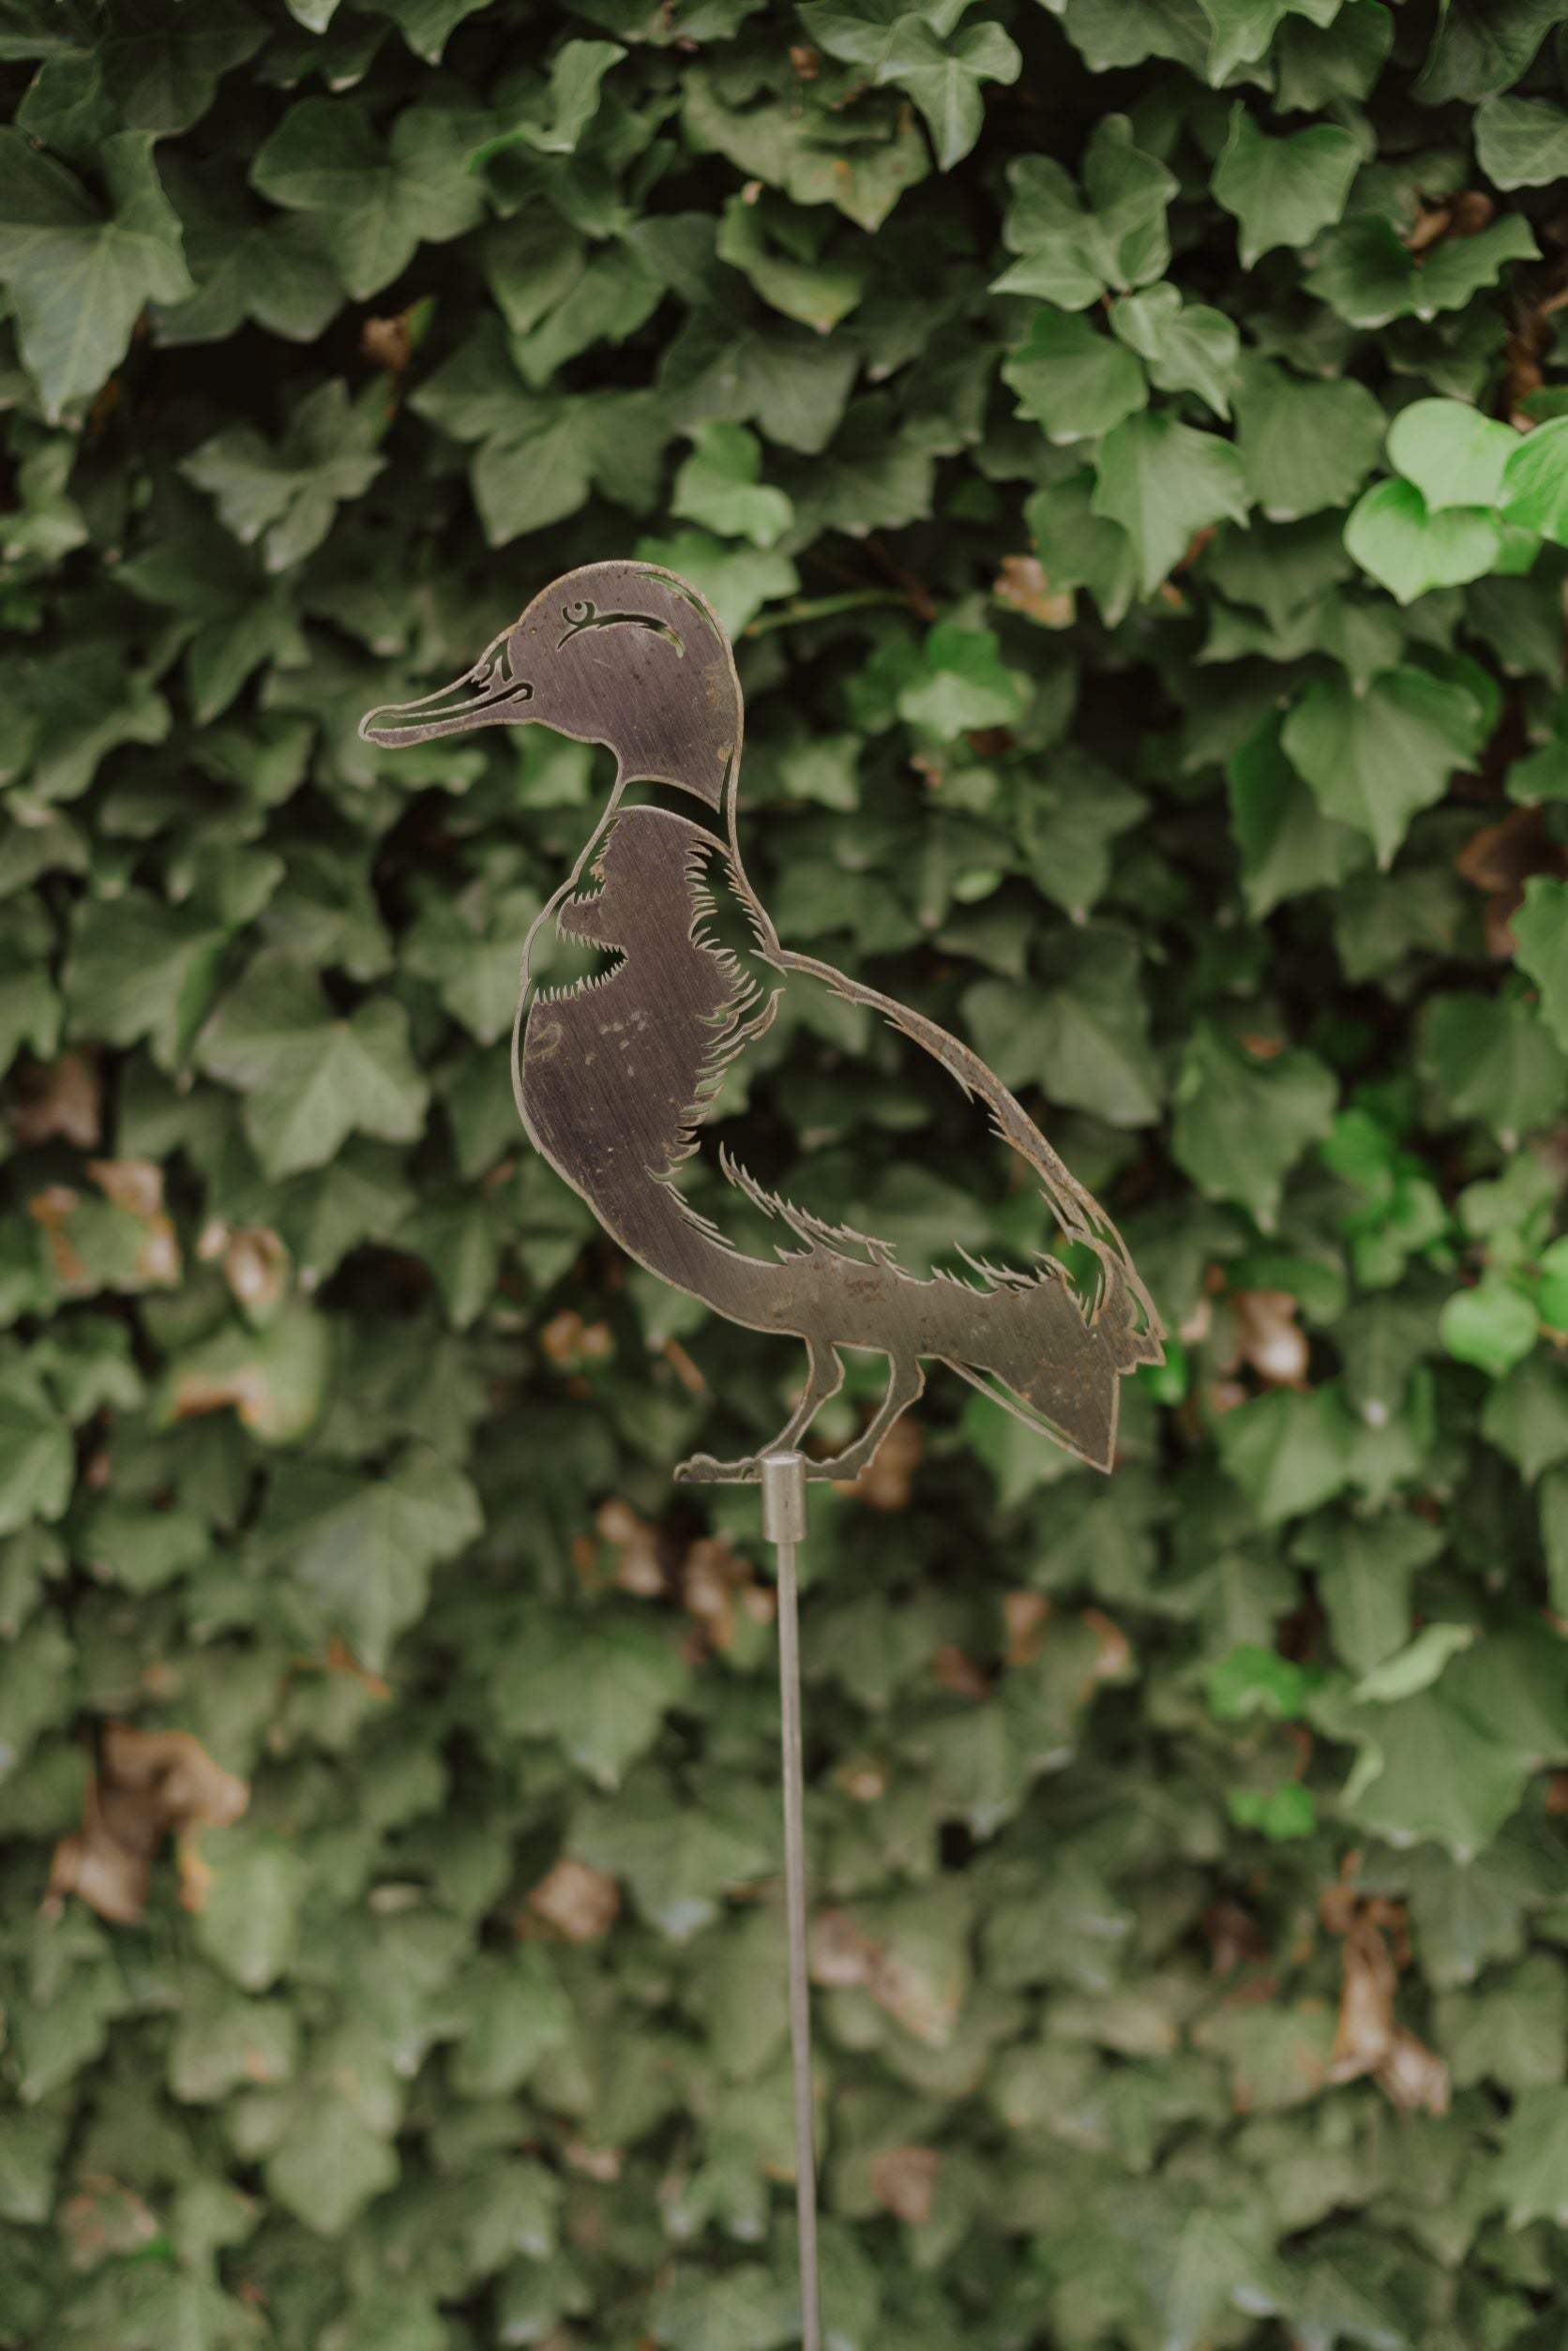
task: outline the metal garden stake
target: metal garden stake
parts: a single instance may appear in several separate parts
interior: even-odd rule
[[[699,593],[669,571],[630,561],[584,565],[540,593],[461,678],[420,701],[371,711],[359,731],[374,744],[397,747],[490,725],[535,721],[613,752],[616,776],[599,822],[527,936],[512,1058],[518,1107],[532,1141],[635,1260],[738,1324],[804,1341],[807,1374],[798,1408],[762,1453],[725,1463],[699,1454],[675,1471],[684,1480],[759,1483],[766,1538],[776,1547],[792,2026],[795,2086],[803,2346],[820,2351],[794,1553],[806,1531],[806,1481],[854,1479],[924,1386],[926,1363],[941,1362],[1091,1466],[1108,1470],[1114,1454],[1120,1376],[1163,1357],[1160,1320],[1110,1219],[1067,1169],[1018,1103],[970,1049],[922,1015],[822,962],[786,949],[746,875],[735,823],[744,708],[731,646]],[[927,1052],[1033,1173],[1078,1266],[1040,1254],[1027,1270],[977,1262],[917,1276],[886,1243],[824,1221],[768,1189],[721,1149],[717,1164],[734,1190],[792,1237],[769,1258],[745,1253],[688,1204],[678,1183],[731,1063],[768,1028],[786,983],[813,983],[877,1013]],[[807,1458],[798,1448],[817,1412],[842,1385],[841,1348],[886,1357],[887,1391],[866,1430],[834,1459]],[[597,949],[608,960],[600,975],[551,989],[535,976],[535,949],[563,940]],[[712,811],[723,830],[624,795],[638,781],[676,787]],[[749,953],[721,942],[715,926],[720,908],[738,913]]]

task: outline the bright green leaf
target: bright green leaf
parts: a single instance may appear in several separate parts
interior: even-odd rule
[[[1276,139],[1260,132],[1244,102],[1232,108],[1229,136],[1213,173],[1212,191],[1217,202],[1236,217],[1241,226],[1240,250],[1243,268],[1251,269],[1262,256],[1278,246],[1297,248],[1308,245],[1319,232],[1340,218],[1362,157],[1358,143],[1349,131],[1325,123]]]

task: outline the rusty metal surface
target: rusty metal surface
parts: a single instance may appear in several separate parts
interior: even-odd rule
[[[839,1349],[867,1349],[888,1359],[887,1394],[864,1434],[835,1459],[808,1463],[811,1477],[849,1479],[866,1469],[896,1418],[922,1394],[928,1363],[942,1363],[1090,1465],[1108,1470],[1114,1454],[1120,1378],[1137,1364],[1162,1360],[1161,1322],[1110,1219],[1068,1170],[1012,1094],[969,1048],[925,1017],[814,958],[788,951],[746,877],[735,826],[743,707],[731,648],[715,615],[688,584],[647,564],[585,565],[543,591],[463,676],[430,697],[369,713],[359,730],[369,742],[396,746],[487,725],[538,722],[613,752],[615,779],[599,823],[523,942],[523,981],[512,1051],[518,1107],[532,1141],[635,1260],[737,1323],[804,1342],[808,1374],[799,1406],[762,1454],[794,1448],[843,1379]],[[1064,1239],[1094,1272],[1086,1286],[1055,1256],[1038,1255],[1026,1269],[978,1265],[915,1274],[887,1243],[816,1219],[720,1153],[727,1182],[789,1235],[771,1258],[737,1249],[682,1197],[676,1173],[698,1148],[728,1068],[774,1018],[779,990],[793,976],[875,1012],[928,1054],[1032,1171]],[[552,989],[536,977],[536,950],[560,941],[602,950],[603,973]],[[639,781],[675,786],[721,818],[725,830],[624,796]],[[699,1454],[679,1474],[698,1481],[758,1479],[761,1455],[726,1463]],[[740,955],[715,933],[719,898],[742,909],[752,950]]]

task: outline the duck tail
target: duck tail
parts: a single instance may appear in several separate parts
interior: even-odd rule
[[[1090,1467],[1108,1474],[1114,1462],[1119,1414],[1120,1380],[1108,1362],[1095,1366],[1095,1376],[1090,1380],[1075,1380],[1069,1389],[1048,1366],[1043,1366],[1029,1389],[1015,1388],[1000,1375],[948,1357],[948,1366],[987,1397],[1026,1425],[1046,1436]]]

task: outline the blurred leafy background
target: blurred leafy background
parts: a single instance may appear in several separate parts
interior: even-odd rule
[[[1567,0],[4,0],[0,266],[7,313],[1,993],[8,1210],[0,1229],[0,1830],[4,1834],[0,2340],[54,2349],[774,2351],[795,2331],[770,1596],[749,1495],[676,1497],[671,1464],[769,1433],[800,1365],[628,1271],[517,1132],[505,1050],[522,932],[594,821],[605,762],[533,729],[381,755],[354,737],[369,704],[450,675],[570,563],[636,550],[688,573],[735,631],[748,701],[744,836],[780,931],[966,1031],[1119,1216],[1175,1334],[1169,1365],[1128,1396],[1118,1471],[1104,1483],[941,1385],[860,1491],[818,1504],[805,1621],[829,2327],[835,2351],[1556,2349],[1567,2281],[1568,1243],[1551,1239],[1568,1166]],[[1002,1246],[932,1111],[850,1015],[780,1039],[753,1106],[871,1230]]]

